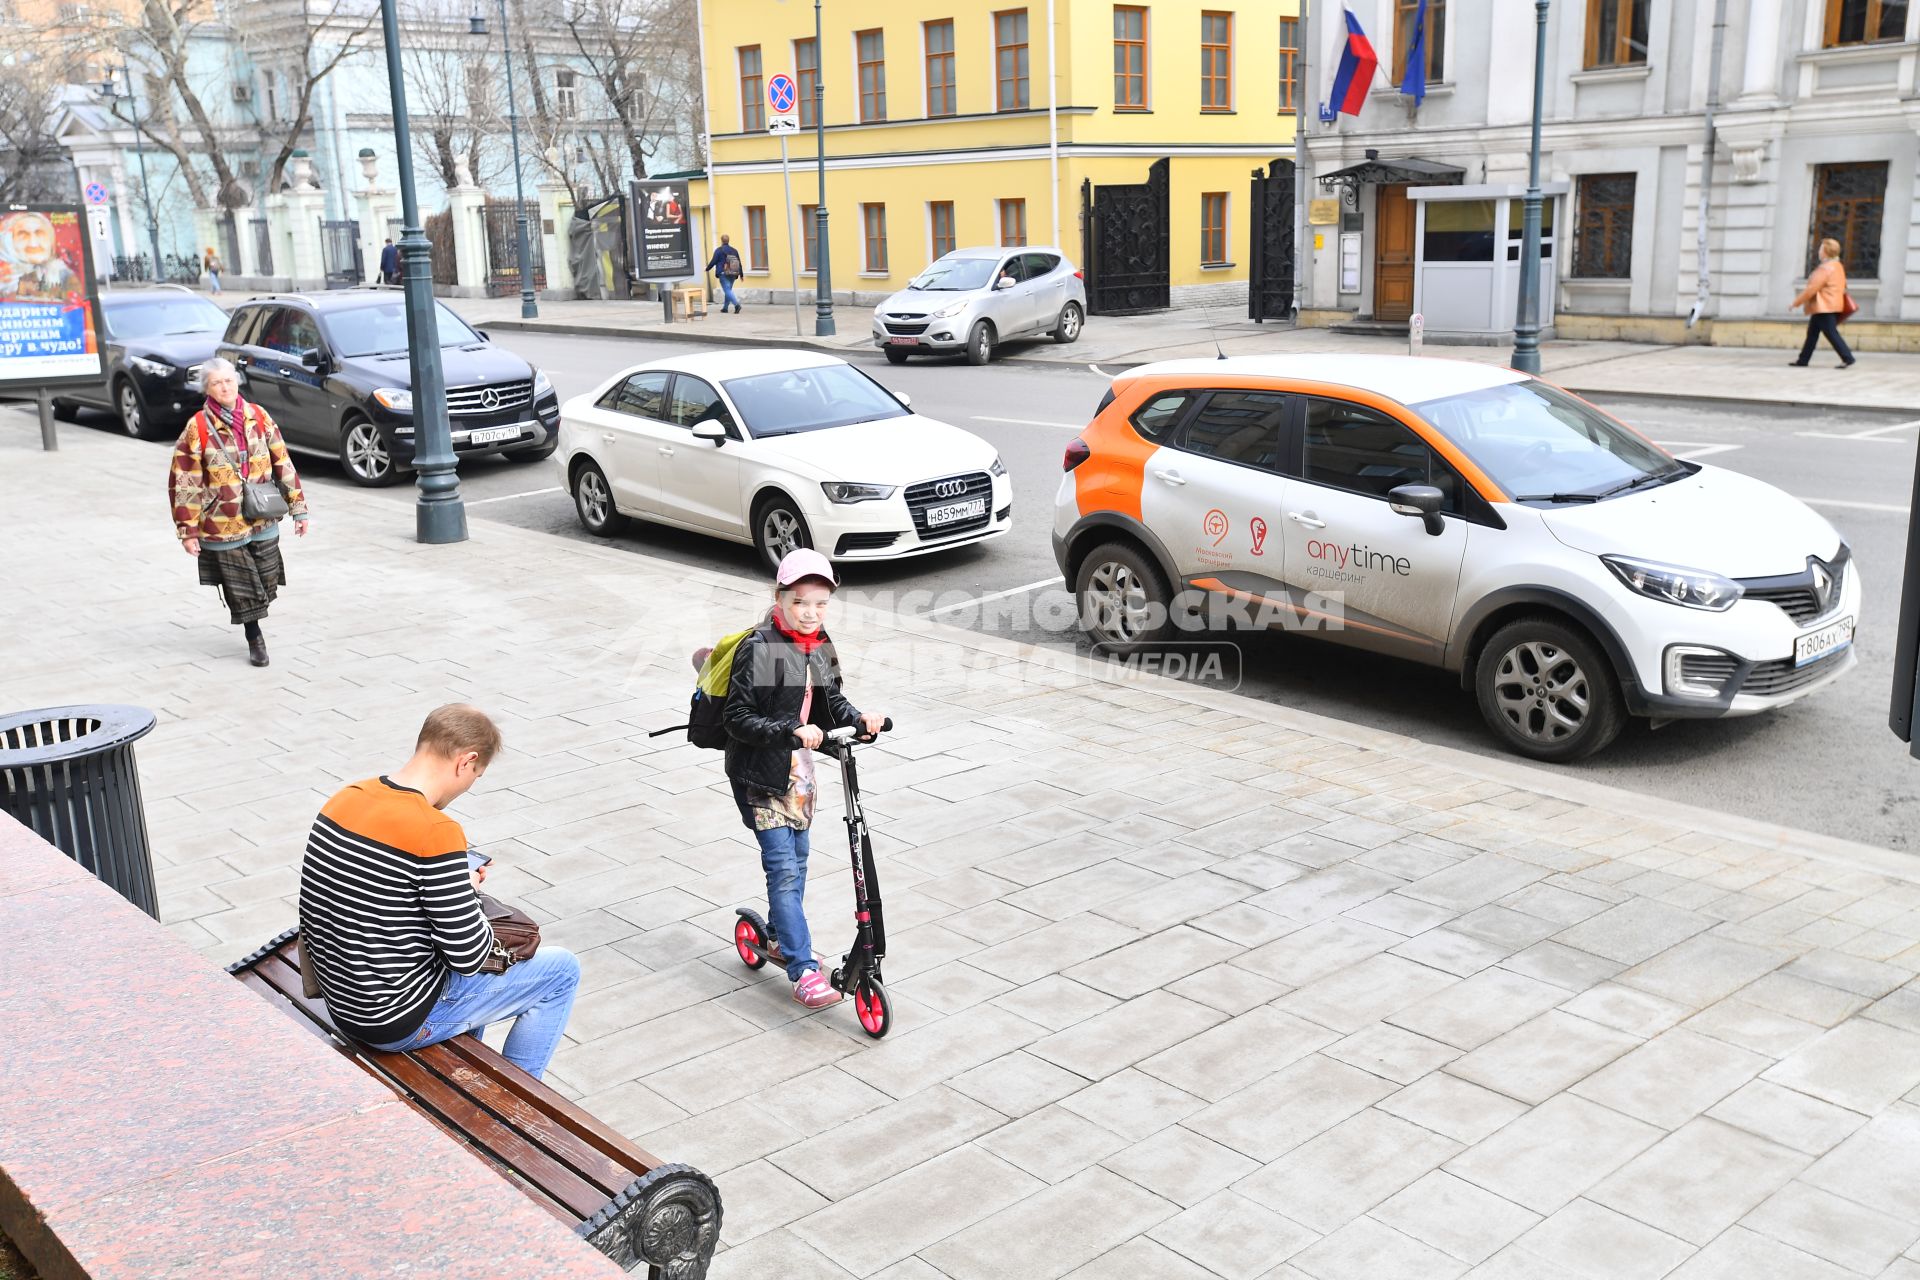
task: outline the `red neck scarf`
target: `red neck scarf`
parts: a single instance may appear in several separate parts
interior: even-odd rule
[[[825,643],[826,637],[823,629],[819,629],[810,634],[804,634],[791,629],[780,610],[776,605],[771,614],[771,620],[776,629],[799,649],[803,654],[810,655]]]
[[[205,399],[205,412],[209,422],[226,427],[233,437],[239,449],[244,453],[248,448],[244,427],[248,417],[248,403],[238,395],[231,410],[225,408],[210,396]]]

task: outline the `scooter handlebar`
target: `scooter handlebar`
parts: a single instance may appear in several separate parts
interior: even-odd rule
[[[843,744],[856,741],[864,743],[874,741],[877,735],[864,735],[858,725],[848,725],[826,732],[823,739],[823,744]],[[894,723],[889,717],[883,721],[881,733],[893,731]],[[795,747],[801,746],[797,732],[792,737],[792,742]]]

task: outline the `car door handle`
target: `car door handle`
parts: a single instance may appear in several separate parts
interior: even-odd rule
[[[1156,478],[1171,485],[1182,486],[1188,482],[1176,471],[1166,470],[1157,470],[1152,473]]]
[[[658,451],[661,456],[670,457],[674,455],[674,449],[670,446],[659,446]]]
[[[610,444],[616,443],[616,434],[612,432],[603,432],[603,442]]]
[[[1326,527],[1326,522],[1317,518],[1311,513],[1289,512],[1287,514],[1289,519],[1307,528],[1314,529],[1322,529]]]

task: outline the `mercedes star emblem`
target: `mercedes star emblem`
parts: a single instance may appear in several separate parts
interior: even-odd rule
[[[501,398],[497,389],[493,387],[485,387],[480,394],[480,403],[483,408],[490,411],[500,408]]]

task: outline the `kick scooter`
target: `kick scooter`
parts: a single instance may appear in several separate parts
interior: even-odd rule
[[[879,967],[886,950],[882,908],[870,837],[859,794],[853,745],[874,740],[860,735],[856,726],[848,726],[826,733],[821,750],[840,762],[854,887],[856,934],[849,950],[828,978],[832,988],[850,996],[863,1031],[875,1039],[885,1036],[891,1024],[891,1008]],[[778,941],[769,922],[755,910],[737,907],[734,940],[739,957],[748,968],[756,971],[774,957],[770,949]],[[891,731],[893,724],[890,718],[883,723],[882,732]]]

